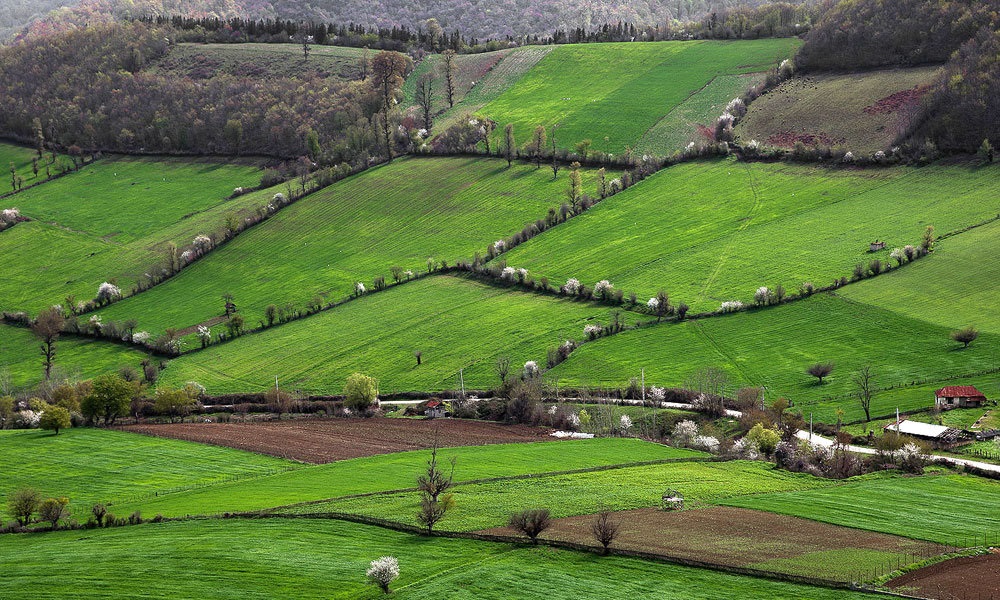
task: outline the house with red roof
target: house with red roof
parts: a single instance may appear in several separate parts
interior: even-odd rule
[[[983,393],[973,386],[947,386],[935,391],[936,405],[940,409],[963,408],[976,408],[981,407],[985,404],[987,399]]]

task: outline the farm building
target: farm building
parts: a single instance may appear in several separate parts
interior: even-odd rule
[[[886,242],[877,240],[874,242],[870,243],[870,247],[869,251],[874,252],[882,250],[886,247]]]
[[[986,401],[985,395],[973,386],[947,386],[935,391],[935,403],[938,408],[948,409],[953,408],[975,408],[982,407]]]
[[[431,400],[426,404],[425,416],[432,418],[442,418],[446,416],[446,407],[441,401]]]
[[[936,425],[909,420],[904,420],[897,423],[891,423],[885,426],[885,430],[897,432],[901,434],[941,444],[951,444],[956,441],[961,432],[959,430],[940,425]]]

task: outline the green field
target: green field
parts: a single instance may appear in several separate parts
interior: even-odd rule
[[[259,510],[298,503],[414,487],[417,475],[425,468],[430,452],[412,451],[336,462],[250,480],[227,483],[127,504],[117,511],[124,514],[137,509],[148,515],[183,516]],[[632,439],[602,438],[596,439],[450,448],[439,451],[439,461],[456,457],[455,481],[465,481],[590,468],[656,460],[703,457],[702,453]]]
[[[12,164],[16,174],[22,178],[22,188],[45,180],[45,166],[49,160],[48,151],[39,161],[39,176],[35,175],[32,168],[32,161],[37,155],[36,150],[24,146],[0,142],[0,173],[3,177],[0,184],[0,195],[6,194],[15,190],[12,186],[10,169]],[[17,198],[0,200],[0,210],[18,205]],[[58,171],[53,164],[50,168],[50,174],[55,175]]]
[[[467,389],[489,389],[499,384],[494,369],[497,356],[508,355],[516,372],[530,359],[544,366],[548,350],[570,339],[584,339],[584,325],[611,322],[613,309],[589,303],[577,303],[496,287],[451,276],[433,276],[404,284],[309,317],[172,360],[162,379],[173,384],[196,380],[214,394],[241,391],[263,391],[273,386],[274,377],[300,392],[339,394],[348,375],[358,370],[379,378],[381,392],[457,389],[462,368]],[[413,352],[422,351],[422,364],[418,367]],[[625,322],[634,321],[635,314],[624,313]],[[365,323],[361,334],[356,326]]]
[[[1000,483],[986,479],[964,475],[939,475],[919,477],[864,477],[839,485],[818,489],[771,494],[725,500],[723,504],[792,515],[830,523],[959,546],[977,545],[973,539],[976,535],[983,544],[983,534],[988,532],[992,540],[1000,527],[1000,513],[996,510],[1000,497]]]
[[[995,222],[941,241],[931,260],[921,261],[907,268],[858,286],[850,286],[842,292],[846,298],[882,307],[913,318],[956,329],[972,324],[982,332],[1000,333],[1000,316],[995,309],[997,295],[1000,290],[1000,260],[996,259],[1000,249],[1000,222]],[[1000,210],[1000,201],[992,206]]]
[[[741,97],[748,88],[762,80],[763,76],[759,74],[749,75],[722,75],[715,77],[701,89],[675,107],[644,134],[635,149],[637,154],[662,154],[670,150],[681,150],[691,142],[706,143],[710,141],[702,132],[702,126],[714,132],[715,121],[723,112],[731,99]]]
[[[161,331],[168,327],[185,328],[223,315],[222,294],[231,293],[248,324],[255,325],[263,319],[266,305],[291,303],[301,310],[317,294],[326,301],[341,300],[353,292],[355,282],[361,281],[370,288],[374,277],[382,275],[391,283],[390,268],[395,265],[418,272],[426,271],[427,258],[452,263],[486,250],[493,242],[520,231],[563,202],[567,178],[552,180],[551,173],[526,166],[506,167],[506,162],[463,158],[402,159],[332,185],[287,208],[159,287],[101,312],[106,320],[137,318],[142,329]],[[585,189],[594,189],[593,171],[584,175]]]
[[[193,597],[206,599],[323,598],[384,598],[378,589],[365,583],[364,573],[370,561],[385,554],[398,557],[401,577],[392,585],[394,598],[438,598],[481,599],[536,598],[543,593],[547,598],[614,597],[645,598],[681,597],[707,600],[731,596],[783,599],[813,598],[819,600],[866,597],[855,593],[733,575],[661,563],[560,550],[441,538],[427,538],[373,527],[336,521],[275,519],[264,521],[190,521],[86,532],[67,532],[30,536],[4,536],[0,541],[0,571],[4,572],[5,598],[34,600],[64,598]]]
[[[0,453],[8,465],[0,489],[0,507],[7,513],[6,496],[14,490],[26,486],[34,487],[47,496],[68,497],[74,517],[81,522],[86,521],[92,504],[96,502],[115,503],[212,485],[217,483],[272,474],[300,467],[299,463],[228,448],[94,428],[75,428],[61,431],[58,435],[38,430],[0,431]]]
[[[107,372],[118,371],[119,367],[128,366],[139,369],[141,361],[148,355],[137,350],[113,343],[63,335],[56,343],[56,354],[52,373],[53,379],[86,379]],[[28,388],[42,381],[44,375],[43,362],[39,347],[40,342],[28,329],[0,324],[0,380],[3,375],[9,376],[9,384],[16,389]]]
[[[251,165],[204,160],[111,158],[98,161],[85,169],[25,191],[10,199],[24,215],[37,220],[20,224],[0,235],[0,253],[9,258],[5,275],[0,281],[0,308],[34,311],[74,295],[79,302],[93,298],[100,283],[116,278],[124,291],[164,262],[166,243],[172,240],[180,249],[190,245],[195,235],[221,233],[227,214],[245,216],[269,201],[277,189],[261,191],[226,200],[236,186],[256,186],[259,182],[259,169]]]
[[[304,78],[313,76],[343,81],[360,79],[363,49],[346,47],[310,45],[308,60],[303,57],[302,46],[298,44],[242,43],[208,44],[197,44],[184,43],[171,46],[169,53],[152,65],[151,71],[187,77],[197,80],[214,78],[223,75],[260,79],[279,77]],[[378,51],[369,51],[369,60]]]
[[[950,329],[915,320],[880,308],[854,302],[832,294],[821,294],[806,300],[760,311],[638,329],[584,345],[546,376],[563,387],[575,385],[622,385],[644,367],[647,385],[681,385],[696,370],[712,366],[724,368],[730,377],[729,393],[744,385],[766,386],[769,401],[784,396],[794,403],[794,408],[825,422],[835,422],[837,407],[844,409],[846,422],[865,418],[858,401],[848,395],[852,393],[851,375],[868,362],[873,366],[877,388],[899,387],[922,379],[934,381],[996,368],[1000,355],[1000,337],[985,333],[967,351],[958,350],[948,336]],[[889,415],[897,408],[904,410],[928,407],[932,395],[877,393],[872,402],[872,416]],[[836,369],[821,387],[804,371],[808,365],[822,361],[833,361]],[[896,403],[905,399],[914,404]]]
[[[807,281],[819,287],[851,275],[854,265],[878,258],[888,264],[891,248],[918,243],[927,224],[934,224],[938,236],[995,217],[1000,209],[1000,168],[953,166],[855,171],[776,163],[741,163],[731,159],[676,165],[663,171],[573,219],[526,242],[502,256],[509,264],[561,283],[572,276],[589,286],[604,278],[620,289],[637,292],[642,300],[665,288],[674,305],[685,302],[696,312],[717,310],[723,301],[740,300],[750,304],[759,285],[775,289],[780,283],[791,294]],[[887,241],[885,251],[868,253],[870,241]],[[943,249],[959,237],[940,244]]]
[[[592,139],[592,149],[621,155],[627,146],[635,146],[659,120],[718,75],[760,72],[772,67],[792,54],[798,43],[795,39],[770,39],[745,42],[663,42],[636,44],[622,43],[558,45],[511,88],[483,108],[482,112],[502,126],[513,122],[519,144],[526,142],[536,126],[559,124],[558,138],[560,147],[571,148],[582,139]],[[665,155],[675,148],[659,148],[655,154]]]
[[[754,138],[763,145],[792,147],[797,136],[808,144],[807,136],[815,136],[825,140],[826,145],[837,145],[858,155],[888,149],[907,127],[910,108],[891,108],[884,104],[882,110],[874,108],[877,102],[899,92],[930,84],[936,71],[936,66],[886,71],[874,71],[841,75],[815,75],[793,78],[753,102],[746,116],[735,128],[738,143],[745,144]]]
[[[505,526],[510,514],[523,509],[546,508],[557,518],[596,513],[604,507],[614,511],[658,506],[665,489],[677,489],[684,495],[686,507],[696,507],[734,497],[780,491],[804,490],[831,485],[831,481],[807,475],[776,470],[768,463],[735,461],[720,463],[695,462],[633,467],[592,472],[458,486],[454,490],[455,507],[437,527],[443,530],[469,531]],[[357,514],[416,525],[415,516],[419,510],[419,496],[415,491],[342,500],[293,508],[283,512],[303,514],[330,512]]]

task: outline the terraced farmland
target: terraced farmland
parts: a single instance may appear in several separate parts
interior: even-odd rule
[[[725,368],[731,380],[731,388],[746,385],[766,386],[769,400],[784,396],[794,403],[794,408],[823,422],[836,422],[836,408],[843,408],[847,422],[865,418],[859,403],[852,395],[851,375],[866,363],[873,366],[877,388],[908,385],[916,381],[934,381],[993,370],[1000,362],[1000,336],[984,333],[968,350],[959,351],[949,337],[950,329],[909,318],[884,309],[851,301],[834,294],[822,294],[803,301],[761,311],[639,329],[586,344],[574,352],[569,359],[548,373],[549,380],[565,386],[584,385],[622,385],[644,367],[647,384],[678,386],[697,370],[711,366]],[[902,410],[926,407],[932,400],[924,394],[901,395],[876,393],[872,405],[872,416],[891,414],[897,406]],[[835,362],[835,372],[820,385],[804,371],[809,365],[822,361]]]
[[[488,245],[517,232],[563,202],[566,179],[552,180],[551,173],[520,164],[508,171],[506,162],[465,158],[402,159],[341,181],[285,209],[263,224],[250,230],[164,284],[101,312],[105,319],[137,318],[142,329],[161,332],[168,327],[186,328],[218,318],[223,312],[222,294],[231,293],[247,322],[254,325],[263,318],[266,306],[292,304],[300,310],[316,295],[327,301],[340,300],[352,293],[357,280],[370,287],[375,276],[383,276],[391,283],[390,268],[395,265],[416,272],[426,271],[428,258],[453,264],[460,259],[471,259],[476,252],[485,253]],[[593,172],[584,173],[584,189],[595,189]]]
[[[449,276],[436,276],[410,282],[297,321],[174,359],[161,379],[177,385],[195,379],[213,393],[263,391],[273,386],[276,374],[285,386],[308,393],[337,394],[352,371],[361,371],[381,379],[381,392],[458,389],[462,369],[467,389],[489,389],[497,384],[495,361],[498,356],[507,355],[515,372],[529,359],[544,365],[547,351],[570,339],[583,339],[585,324],[611,322],[613,309],[592,304],[572,302],[504,289]],[[422,351],[422,364],[418,367],[413,352]],[[636,317],[627,313],[622,318],[628,323]],[[357,324],[369,324],[359,330]]]
[[[10,260],[0,284],[0,308],[34,311],[51,304],[62,303],[69,294],[83,301],[94,297],[99,283],[117,278],[119,286],[126,289],[163,263],[168,240],[183,248],[198,234],[213,234],[222,230],[227,215],[241,216],[268,202],[275,191],[258,192],[227,201],[236,186],[255,186],[259,181],[259,169],[256,165],[170,159],[114,158],[101,160],[80,171],[24,191],[6,200],[35,221],[22,223],[0,234],[0,252]]]
[[[932,81],[936,67],[829,75],[812,75],[791,79],[754,102],[734,131],[738,142],[745,144],[754,139],[765,145],[791,148],[797,140],[809,145],[839,146],[858,154],[870,154],[880,150],[887,150],[904,131],[922,95]]]
[[[195,44],[183,43],[172,46],[168,54],[156,62],[151,69],[155,72],[163,72],[199,80],[210,79],[222,75],[260,79],[275,77],[317,77],[339,81],[357,80],[361,78],[361,62],[365,54],[364,49],[335,46],[311,45],[308,58],[304,58],[301,45],[295,44],[242,43],[238,44]]]
[[[582,215],[519,246],[503,256],[507,263],[560,283],[572,276],[591,286],[602,278],[645,299],[665,288],[674,304],[685,302],[696,312],[717,310],[722,301],[739,300],[749,303],[759,285],[796,292],[805,281],[822,287],[841,277],[850,277],[854,266],[878,258],[888,264],[891,248],[918,243],[927,224],[934,224],[938,236],[995,217],[1000,209],[1000,169],[934,166],[923,169],[843,170],[784,164],[742,163],[730,159],[672,166]],[[869,242],[877,240],[888,242],[885,251],[869,253]]]
[[[663,42],[636,44],[620,43],[557,46],[511,88],[483,108],[482,112],[502,125],[513,123],[518,142],[525,143],[536,126],[559,124],[558,138],[560,147],[571,148],[582,139],[592,139],[594,149],[621,155],[627,146],[634,147],[658,121],[717,76],[765,71],[791,55],[798,42],[790,39],[736,42]],[[652,146],[655,154],[664,155],[676,148]]]

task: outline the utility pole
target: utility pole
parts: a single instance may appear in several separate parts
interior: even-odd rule
[[[463,399],[465,398],[464,377],[464,368],[460,368],[460,376],[461,394]]]
[[[809,436],[809,440],[811,443],[813,436],[813,414],[814,413],[810,412],[810,425]]]
[[[645,404],[645,385],[644,372],[644,368],[642,368],[641,371],[641,386],[642,390],[641,395],[643,404]]]

